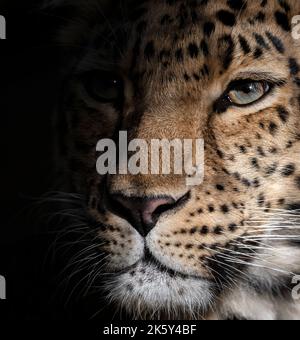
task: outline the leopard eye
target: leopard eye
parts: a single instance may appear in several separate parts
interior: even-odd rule
[[[100,102],[107,103],[114,103],[118,101],[122,98],[123,94],[123,82],[121,78],[113,74],[104,72],[100,72],[90,72],[84,75],[83,80],[86,90],[91,97],[96,100]]]
[[[243,81],[232,86],[230,90],[227,94],[227,98],[233,105],[242,106],[251,104],[257,101],[266,95],[270,90],[271,86],[267,82],[253,81]]]

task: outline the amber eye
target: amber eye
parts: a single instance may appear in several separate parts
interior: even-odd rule
[[[248,105],[254,103],[265,96],[269,92],[271,88],[270,83],[263,81],[243,81],[235,83],[231,86],[230,91],[227,92],[227,97],[231,104],[241,106]]]
[[[123,96],[123,82],[121,78],[111,73],[95,71],[96,72],[90,72],[84,75],[83,78],[84,85],[89,95],[94,99],[100,102],[107,103],[114,103],[120,100]]]

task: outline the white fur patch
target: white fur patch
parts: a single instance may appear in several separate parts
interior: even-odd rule
[[[116,303],[123,309],[133,315],[135,319],[157,318],[161,313],[169,318],[175,318],[179,315],[183,315],[187,318],[193,318],[197,319],[211,305],[213,298],[212,284],[205,280],[190,278],[172,277],[167,272],[163,272],[151,264],[142,262],[134,269],[134,273],[125,273],[117,276],[106,283],[105,290],[108,294],[107,298],[112,302]]]

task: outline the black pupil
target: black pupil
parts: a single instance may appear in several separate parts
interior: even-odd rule
[[[247,84],[241,85],[239,89],[238,90],[238,91],[243,92],[246,94],[249,94],[255,90],[255,85],[253,83],[249,83]]]
[[[118,82],[116,79],[106,78],[108,79],[103,78],[105,79],[98,78],[94,78],[94,84],[95,88],[100,88],[98,89],[106,90],[106,91],[110,89],[113,90],[117,90],[118,88],[119,83]]]
[[[96,99],[107,102],[116,100],[120,97],[122,89],[122,84],[120,80],[110,74],[100,73],[92,73],[87,76],[87,80],[86,84],[88,92]]]

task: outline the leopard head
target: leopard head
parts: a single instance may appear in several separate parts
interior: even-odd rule
[[[64,45],[73,47],[65,67],[65,85],[57,120],[59,164],[64,165],[60,176],[65,188],[84,196],[87,214],[92,221],[93,241],[99,256],[105,254],[97,272],[104,282],[101,288],[110,301],[136,318],[210,318],[214,309],[219,318],[235,312],[236,294],[241,297],[246,292],[255,291],[256,296],[264,293],[273,301],[273,292],[283,289],[293,273],[300,273],[299,224],[300,179],[300,41],[292,37],[292,19],[300,10],[298,1],[257,0],[183,1],[167,0],[106,2],[94,0],[81,2],[62,2],[73,10],[74,16],[71,23],[61,31],[60,38]],[[141,139],[149,143],[154,139],[164,140],[204,139],[204,179],[201,185],[187,186],[185,174],[109,174],[100,176],[95,169],[99,154],[96,150],[97,141],[105,139],[117,140],[119,131],[127,131],[130,140]]]

